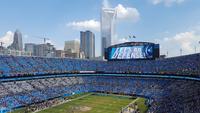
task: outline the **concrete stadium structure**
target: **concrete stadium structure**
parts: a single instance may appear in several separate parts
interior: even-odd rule
[[[53,58],[27,57],[0,56],[0,85],[0,107],[8,110],[17,108],[40,102],[54,98],[67,96],[78,93],[85,92],[93,92],[114,93],[140,96],[148,98],[149,113],[198,113],[200,110],[200,63],[200,54],[195,54],[191,55],[164,59],[150,60],[126,61],[98,61],[86,60]]]

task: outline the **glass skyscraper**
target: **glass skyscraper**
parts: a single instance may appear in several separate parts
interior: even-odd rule
[[[84,31],[86,32],[81,31],[80,34],[80,51],[83,52],[86,59],[90,59],[95,58],[95,37],[94,33],[93,33],[90,31]]]
[[[12,50],[24,51],[23,50],[23,46],[22,39],[22,35],[20,31],[18,30],[16,30],[14,34],[14,37],[13,42],[8,48]]]
[[[117,14],[115,9],[111,8],[102,8],[101,15],[101,49],[102,57],[104,57],[105,49],[106,48],[114,44],[115,32],[115,22]]]

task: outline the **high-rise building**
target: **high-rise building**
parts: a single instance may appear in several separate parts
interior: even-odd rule
[[[32,57],[33,56],[36,56],[36,44],[32,43],[25,43],[25,51],[27,52],[31,52]]]
[[[50,43],[45,43],[47,44],[40,44],[35,46],[35,52],[36,56],[47,57],[55,57],[55,50],[56,50],[53,44],[52,46]]]
[[[105,52],[105,48],[106,48],[114,44],[115,40],[114,37],[115,39],[115,24],[116,16],[117,14],[115,9],[111,8],[102,8],[101,15],[101,49],[102,57],[103,57]]]
[[[72,40],[70,41],[65,41],[65,45],[64,49],[65,53],[65,57],[75,58],[79,58],[80,50],[80,42],[77,40]]]
[[[22,35],[20,31],[18,30],[16,30],[14,34],[13,43],[9,46],[8,47],[9,49],[14,50],[23,51],[23,46],[22,39]]]
[[[71,51],[73,53],[79,53],[80,49],[79,51],[80,47],[80,42],[77,40],[71,40],[69,41],[65,41],[65,45],[64,50],[67,51]]]
[[[83,53],[86,59],[91,59],[95,58],[95,37],[94,33],[93,33],[90,31],[84,31],[86,32],[81,31],[80,34],[80,49],[81,53]]]
[[[65,55],[64,50],[56,50],[55,52],[55,56],[58,57],[65,57]]]

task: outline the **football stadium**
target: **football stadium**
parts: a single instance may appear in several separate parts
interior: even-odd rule
[[[108,60],[101,61],[93,60],[62,58],[31,57],[23,56],[12,56],[0,55],[0,103],[1,113],[29,113],[33,112],[44,113],[199,113],[200,109],[200,53],[168,58],[160,58],[159,47],[160,45],[148,42],[129,42],[111,46],[106,50],[105,57]]]

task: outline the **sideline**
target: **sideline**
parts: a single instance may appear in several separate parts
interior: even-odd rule
[[[126,106],[124,107],[122,107],[122,110],[118,113],[120,113],[126,109],[132,104],[136,102],[139,98],[137,98],[134,100]]]

